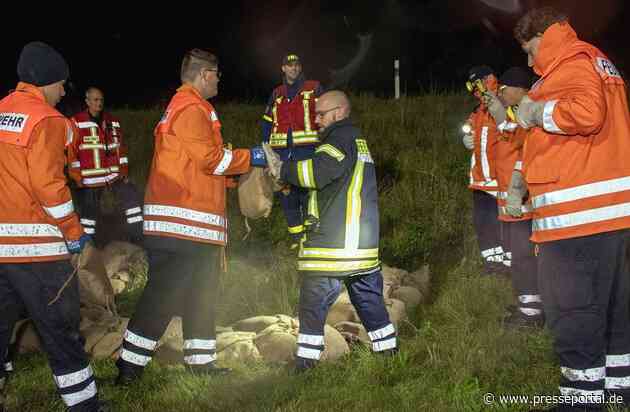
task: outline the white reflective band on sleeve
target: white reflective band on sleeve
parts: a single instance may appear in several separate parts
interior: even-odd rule
[[[89,227],[84,227],[84,232],[87,234],[95,234],[96,232],[95,228]]]
[[[183,348],[185,350],[189,349],[190,350],[194,349],[207,350],[216,350],[216,340],[193,339],[185,340]]]
[[[315,186],[314,182],[311,181],[311,177],[309,165],[313,166],[312,165],[312,162],[304,161],[302,161],[298,163],[298,167],[301,167],[302,171],[301,172],[304,182],[304,186],[307,187],[313,187]]]
[[[81,129],[85,128],[98,127],[98,124],[94,123],[96,122],[87,121],[89,122],[80,122],[76,123],[78,128],[82,128]]]
[[[203,365],[211,363],[215,361],[216,359],[216,355],[214,354],[194,354],[196,355],[185,356],[184,358],[184,362],[189,365]]]
[[[14,370],[14,368],[12,362],[6,362],[4,366],[5,371],[6,371],[10,372]]]
[[[625,367],[630,366],[630,354],[621,354],[619,355],[607,355],[606,358],[606,367]]]
[[[106,149],[109,150],[111,150],[119,148],[120,144],[118,143],[112,143],[108,145],[106,145]]]
[[[630,216],[630,203],[623,203],[599,208],[586,210],[572,213],[533,220],[532,227],[533,231],[541,231],[566,228],[585,224],[594,223]]]
[[[56,206],[48,207],[43,206],[43,207],[47,214],[56,219],[59,219],[67,216],[71,214],[74,210],[72,199],[66,202]]]
[[[70,167],[73,168],[80,168],[81,164],[80,165],[80,161],[73,161],[72,163],[71,161]]]
[[[518,298],[519,302],[524,304],[533,303],[538,303],[542,302],[541,297],[540,295],[519,295]]]
[[[171,217],[194,221],[211,225],[223,227],[225,224],[225,219],[221,216],[215,214],[203,212],[185,208],[170,206],[149,204],[144,206],[144,212],[145,216],[151,215],[158,216]]]
[[[61,397],[65,404],[69,407],[71,407],[77,404],[92,398],[97,395],[96,382],[91,382],[86,388],[78,392],[73,393],[69,394],[62,394]]]
[[[543,127],[546,131],[552,133],[567,134],[559,128],[555,122],[553,118],[553,113],[556,103],[557,105],[557,100],[553,100],[545,103],[543,113]]]
[[[319,360],[321,356],[322,352],[322,351],[317,349],[307,348],[300,346],[298,346],[297,354],[297,357],[302,357],[300,358]]]
[[[604,390],[595,390],[593,391],[577,389],[578,388],[564,387],[560,386],[559,388],[561,395],[570,396],[582,397],[586,401],[594,399],[604,399]]]
[[[161,221],[149,221],[145,220],[143,224],[144,230],[150,232],[159,232],[176,234],[184,236],[208,240],[212,240],[221,242],[225,242],[225,233],[209,229],[176,223]]]
[[[87,367],[76,372],[71,373],[59,376],[53,375],[53,378],[58,388],[62,389],[68,387],[81,383],[93,376],[93,372],[91,366],[87,366]]]
[[[512,252],[504,252],[504,255],[506,259],[512,259]]]
[[[519,307],[519,311],[526,315],[527,316],[536,316],[542,314],[542,310],[538,309],[522,307]]]
[[[110,181],[114,180],[119,177],[119,173],[112,173],[106,176],[89,178],[83,178],[82,182],[87,185],[97,184],[110,182]]]
[[[141,213],[142,211],[143,210],[139,207],[136,207],[125,210],[125,214],[128,216],[134,214]]]
[[[502,262],[505,266],[510,267],[512,266],[512,264],[511,260],[510,260],[506,258]]]
[[[324,336],[318,335],[312,335],[304,334],[300,333],[298,336],[297,341],[298,344],[303,343],[301,344],[306,344],[316,346],[323,346],[324,344]]]
[[[395,333],[395,329],[393,325],[393,324],[390,323],[384,327],[374,331],[368,332],[368,335],[372,341],[385,338],[386,337]]]
[[[131,224],[136,223],[142,221],[143,221],[143,216],[137,216],[133,217],[127,218],[127,223]]]
[[[561,372],[564,377],[568,380],[573,382],[578,381],[594,382],[605,379],[606,375],[605,367],[600,367],[581,370],[568,368],[569,367],[561,367]]]
[[[120,126],[119,122],[116,121],[112,121],[111,123],[113,127],[121,128],[120,127]]]
[[[561,203],[575,201],[597,196],[616,193],[630,190],[630,177],[624,177],[597,182],[551,192],[536,196],[532,198],[532,203],[535,208],[540,208]]]
[[[128,157],[120,157],[119,162],[119,164],[128,164]]]
[[[0,237],[63,237],[61,231],[55,226],[48,224],[0,224]]]
[[[518,128],[518,124],[504,120],[502,123],[497,126],[497,129],[501,132],[512,132]]]
[[[485,180],[487,181],[491,180],[490,173],[490,168],[487,151],[488,147],[488,126],[483,126],[480,139],[480,148],[482,171]]]
[[[138,335],[134,333],[127,329],[124,335],[124,340],[138,347],[148,350],[153,351],[157,345],[157,341],[152,340]]]
[[[611,377],[607,376],[605,379],[605,389],[630,389],[630,376],[622,377]]]
[[[137,354],[133,352],[123,348],[121,355],[121,358],[126,361],[139,366],[145,366],[151,361],[151,357]]]
[[[0,257],[5,257],[9,258],[16,257],[33,257],[56,256],[68,254],[68,250],[65,242],[54,242],[50,243],[24,244],[0,245]]]
[[[514,170],[522,170],[523,166],[523,165],[522,161],[517,161],[514,166]]]
[[[374,352],[378,352],[390,349],[396,348],[397,342],[396,344],[396,339],[394,336],[393,338],[382,341],[377,341],[372,343],[372,348]]]
[[[221,161],[213,173],[215,175],[223,175],[226,169],[227,170],[231,163],[233,158],[233,154],[231,150],[227,149],[223,149],[224,154]]]
[[[81,224],[84,225],[90,226],[94,226],[96,225],[96,221],[94,220],[83,218],[81,218],[80,221]]]

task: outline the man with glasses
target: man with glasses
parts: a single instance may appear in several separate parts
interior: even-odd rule
[[[224,257],[224,250],[227,240],[226,205],[226,176],[242,174],[250,170],[250,166],[265,166],[262,148],[230,150],[224,147],[218,115],[214,107],[206,100],[218,94],[219,73],[217,56],[205,50],[195,49],[186,54],[181,65],[181,85],[155,129],[155,151],[146,190],[144,209],[144,233],[149,262],[148,282],[124,335],[117,384],[126,385],[139,378],[152,356],[159,340],[173,316],[181,315],[183,320],[184,360],[188,371],[200,374],[225,374],[229,369],[216,367],[215,303],[217,299],[218,279]]]
[[[299,329],[296,368],[298,372],[316,366],[324,350],[324,327],[329,308],[339,295],[342,283],[346,285],[351,300],[371,339],[373,352],[392,355],[397,352],[396,332],[386,310],[382,294],[383,282],[379,257],[379,220],[377,187],[374,162],[363,134],[349,119],[351,108],[347,96],[339,91],[331,91],[321,95],[316,104],[316,122],[320,129],[321,144],[317,146],[312,156],[303,160],[282,161],[269,145],[264,145],[271,174],[280,181],[309,190],[308,215],[305,221],[306,233],[298,254],[298,269],[302,278],[299,305]]]
[[[318,81],[305,80],[302,70],[302,65],[298,56],[294,54],[289,54],[282,61],[283,84],[275,88],[270,97],[264,114],[262,127],[263,135],[263,142],[270,144],[282,160],[302,160],[311,156],[318,142],[317,127],[315,120],[315,100],[321,93],[322,89]],[[294,186],[288,185],[277,194],[288,225],[288,230],[292,240],[292,249],[296,248],[304,233],[304,213],[306,206],[307,190]]]

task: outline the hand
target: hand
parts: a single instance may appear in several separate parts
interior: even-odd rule
[[[255,146],[250,149],[250,165],[254,167],[263,167],[267,166],[267,162],[264,151],[261,146]]]
[[[72,254],[78,254],[82,252],[82,251],[88,243],[92,243],[92,237],[87,234],[83,234],[79,239],[75,240],[66,240],[67,250]]]
[[[269,169],[269,173],[275,178],[273,179],[279,180],[281,176],[280,175],[283,162],[280,159],[279,155],[273,150],[269,144],[263,142],[263,149],[267,159],[267,165]]]
[[[494,93],[490,91],[486,91],[483,96],[484,102],[490,114],[494,119],[497,125],[501,124],[505,121],[507,116],[506,109],[503,104],[498,97]]]
[[[470,133],[472,134],[465,134],[463,137],[462,141],[465,147],[470,150],[474,150],[474,134]]]
[[[524,129],[529,129],[536,126],[543,126],[543,115],[545,103],[544,101],[535,102],[527,95],[525,95],[518,104],[518,109],[515,114],[517,123]]]

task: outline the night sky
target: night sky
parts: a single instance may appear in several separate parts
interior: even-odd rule
[[[627,46],[630,33],[630,8],[625,0],[439,0],[412,1],[390,0],[288,1],[284,0],[208,2],[206,8],[190,3],[187,13],[174,6],[141,14],[127,10],[107,9],[105,2],[85,7],[58,18],[52,17],[23,29],[3,29],[3,54],[0,77],[0,95],[6,94],[16,83],[15,67],[20,50],[27,41],[43,40],[60,51],[69,62],[74,92],[70,92],[67,102],[76,101],[88,85],[95,85],[104,89],[108,106],[147,107],[166,102],[178,85],[178,72],[183,52],[194,47],[210,48],[219,56],[222,75],[219,99],[263,102],[280,78],[280,60],[288,51],[301,55],[307,76],[331,85],[388,96],[393,92],[393,59],[401,59],[401,87],[410,95],[431,89],[452,89],[463,85],[468,67],[486,62],[500,72],[514,65],[526,65],[526,58],[510,33],[522,11],[537,5],[552,4],[568,12],[579,35],[602,49],[624,73],[630,72],[630,53]],[[492,2],[510,10],[504,11],[491,7]]]

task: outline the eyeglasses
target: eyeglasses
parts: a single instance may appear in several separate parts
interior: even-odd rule
[[[316,118],[317,117],[323,117],[329,112],[340,108],[340,106],[336,106],[332,108],[327,110],[321,111],[315,111]]]
[[[206,69],[207,71],[211,71],[216,72],[216,77],[220,79],[222,76],[222,72],[217,69]]]

